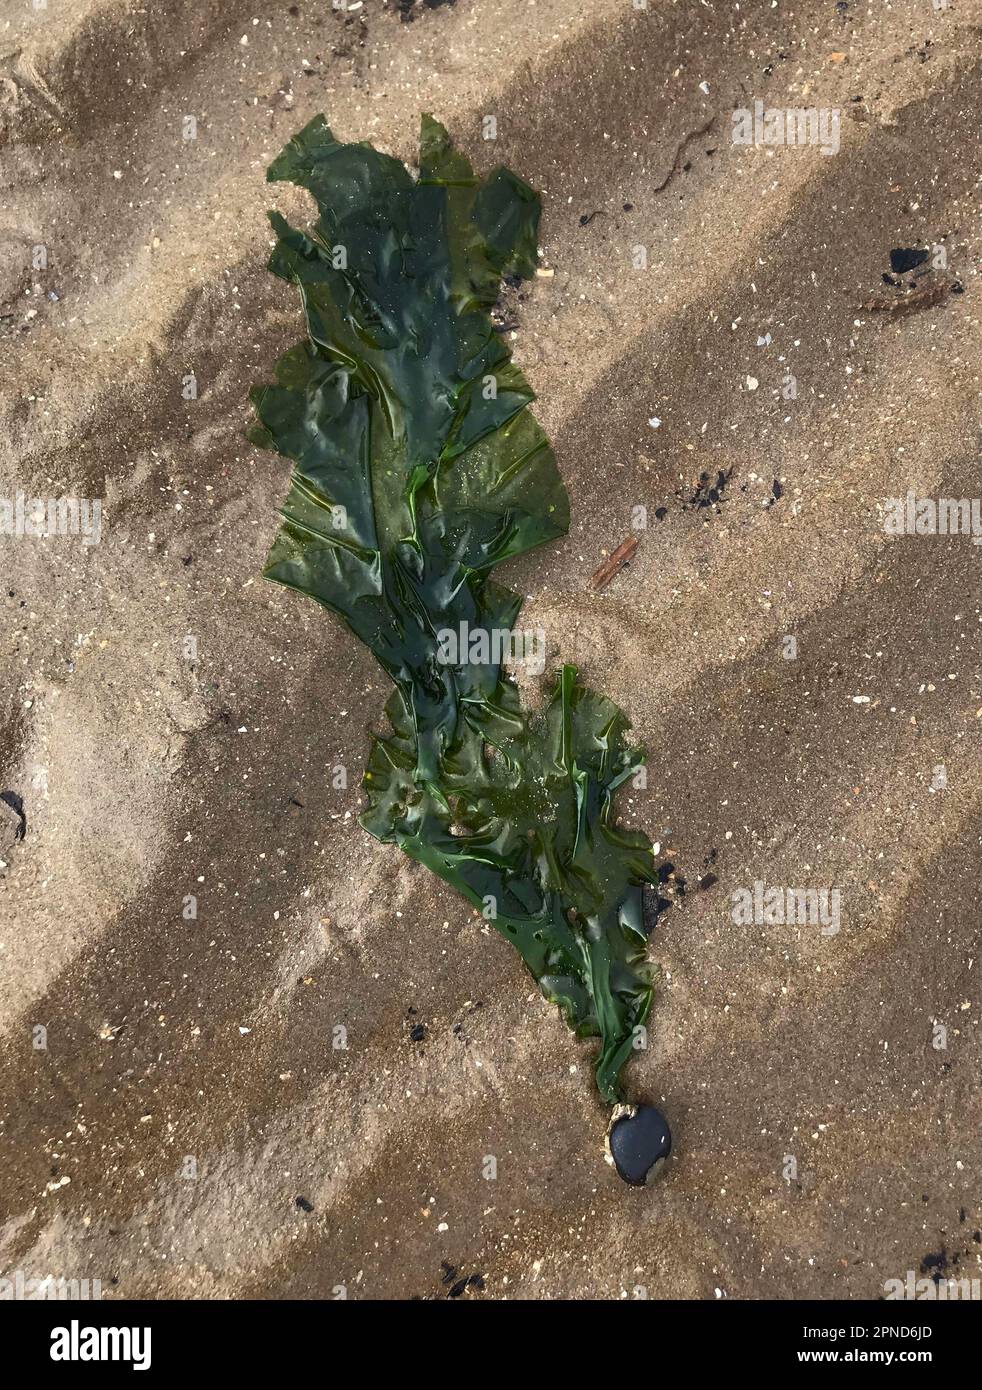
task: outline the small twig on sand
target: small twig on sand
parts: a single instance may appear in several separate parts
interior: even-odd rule
[[[624,540],[593,574],[591,581],[595,590],[599,590],[605,587],[620,570],[630,563],[638,547],[639,542],[637,536],[631,536]]]
[[[893,315],[912,311],[936,305],[945,299],[952,284],[947,281],[935,281],[911,291],[902,297],[877,299],[869,299],[859,307],[866,312],[883,312]]]
[[[677,171],[681,157],[689,142],[699,136],[707,134],[716,119],[713,114],[703,126],[687,134],[678,145],[671,167],[663,180],[653,188],[653,192],[658,193],[666,187]]]

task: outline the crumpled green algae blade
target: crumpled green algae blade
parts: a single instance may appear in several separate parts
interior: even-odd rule
[[[650,1009],[652,990],[642,918],[642,887],[657,881],[651,844],[643,834],[617,826],[613,795],[644,760],[626,741],[627,720],[612,703],[578,685],[575,667],[563,666],[552,700],[537,714],[526,713],[499,660],[446,662],[438,644],[441,631],[505,634],[516,622],[522,600],[490,577],[495,565],[567,533],[568,500],[550,445],[528,408],[534,394],[494,330],[489,316],[503,277],[534,274],[540,204],[531,187],[503,167],[480,179],[438,122],[423,116],[418,180],[401,163],[363,143],[341,144],[319,115],[294,138],[268,169],[269,180],[288,180],[309,190],[318,206],[317,220],[306,233],[271,213],[278,240],[269,268],[301,290],[308,337],[279,359],[275,383],[251,392],[259,421],[250,438],[294,461],[293,479],[264,574],[315,599],[338,615],[372,651],[395,685],[386,707],[391,732],[374,739],[364,780],[368,803],[361,822],[377,839],[397,845],[450,883],[516,946],[547,998],[555,1002],[580,1037],[599,1036],[598,1089],[611,1104],[620,1098],[619,1075]]]

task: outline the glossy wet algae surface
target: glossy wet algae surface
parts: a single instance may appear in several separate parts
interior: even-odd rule
[[[566,533],[569,502],[550,445],[528,407],[534,394],[494,330],[490,316],[502,277],[534,274],[540,202],[530,187],[503,167],[480,179],[437,121],[423,117],[418,179],[403,164],[363,143],[341,144],[318,116],[287,145],[267,174],[308,188],[320,211],[308,232],[271,213],[278,240],[269,268],[300,289],[308,335],[277,362],[275,382],[251,393],[259,419],[252,440],[293,460],[293,477],[265,574],[330,608],[369,647],[394,683],[385,709],[392,731],[374,739],[363,784],[369,801],[361,822],[378,839],[396,844],[456,888],[518,949],[547,998],[558,1004],[577,1036],[601,1039],[595,1074],[600,1092],[611,1104],[621,1096],[619,1076],[651,1005],[653,975],[645,957],[642,891],[656,880],[651,844],[644,834],[617,826],[613,795],[644,760],[627,742],[627,720],[612,702],[580,685],[574,666],[563,666],[547,708],[530,716],[502,665],[500,635],[514,629],[522,599],[491,577],[497,564]],[[444,638],[448,631],[470,636],[448,661]]]

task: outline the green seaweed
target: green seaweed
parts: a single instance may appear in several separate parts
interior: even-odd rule
[[[320,116],[309,123],[272,163],[266,177],[300,184],[315,197],[319,217],[307,233],[270,213],[278,241],[268,268],[300,289],[308,336],[277,362],[275,383],[251,392],[259,421],[249,438],[294,461],[293,478],[264,575],[310,596],[339,616],[372,651],[395,685],[385,708],[392,732],[375,737],[363,783],[369,802],[361,824],[382,842],[393,842],[452,885],[516,946],[547,998],[557,1004],[578,1036],[601,1039],[596,1067],[597,1087],[610,1104],[620,1099],[619,1075],[652,1003],[652,969],[646,960],[641,891],[657,879],[650,840],[616,824],[613,794],[642,765],[643,755],[624,741],[628,723],[616,706],[578,684],[576,667],[565,665],[546,709],[527,714],[489,639],[514,628],[522,599],[490,578],[497,564],[567,533],[568,499],[549,443],[528,408],[534,394],[493,328],[490,315],[503,277],[534,274],[540,202],[530,187],[504,167],[480,180],[439,123],[423,116],[418,180],[400,162],[363,143],[340,144]],[[488,660],[449,662],[439,636],[465,623],[472,637],[488,637]]]

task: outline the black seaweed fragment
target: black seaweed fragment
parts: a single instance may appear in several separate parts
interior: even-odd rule
[[[928,259],[929,251],[925,249],[897,247],[890,250],[890,262],[892,272],[897,275],[906,273],[918,267]]]

